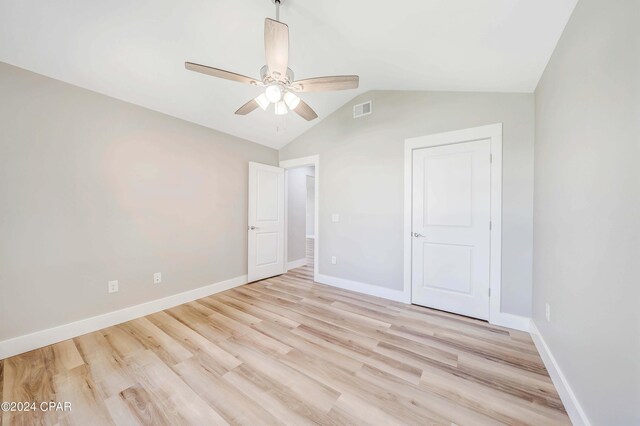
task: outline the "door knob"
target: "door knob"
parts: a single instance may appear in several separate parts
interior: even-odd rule
[[[423,237],[425,236],[419,233],[415,232],[414,231],[413,236],[417,238],[419,237]]]
[[[255,230],[260,228],[253,226],[249,226],[249,230]]]

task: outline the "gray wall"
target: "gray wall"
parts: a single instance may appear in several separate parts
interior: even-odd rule
[[[403,145],[406,138],[500,122],[504,123],[503,158],[503,311],[528,317],[531,312],[532,222],[533,183],[534,94],[375,91],[363,94],[350,102],[279,151],[281,160],[320,154],[321,170],[319,231],[321,235],[319,263],[320,273],[394,289],[401,289],[403,284]],[[373,100],[373,114],[357,119],[352,118],[352,105],[369,99]],[[340,213],[340,223],[331,222],[331,213]],[[331,265],[331,255],[337,256],[337,265]]]
[[[315,236],[315,176],[309,175],[307,178],[307,185],[306,218],[306,235]]]
[[[307,176],[314,176],[314,168],[310,166],[306,166],[287,170],[287,218],[288,222],[287,233],[287,262],[299,260],[306,257],[306,215],[307,193]]]
[[[640,425],[640,152],[640,29],[640,0],[623,0],[608,2],[593,0],[580,0],[536,91],[535,199],[534,220],[534,321],[591,421],[595,425]],[[551,305],[551,321],[547,322],[545,316],[545,302]]]
[[[246,274],[247,177],[249,160],[276,165],[278,153],[274,150],[0,63],[0,340],[74,321]],[[119,279],[120,292],[107,294],[107,280]],[[151,280],[153,272],[163,272],[163,283],[155,286]]]

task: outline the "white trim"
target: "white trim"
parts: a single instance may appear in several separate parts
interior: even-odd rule
[[[320,274],[318,275],[314,281],[324,284],[352,291],[392,300],[404,303],[410,303],[403,290],[396,290],[374,285],[336,277]]]
[[[569,417],[574,426],[590,426],[591,424],[586,414],[578,400],[569,383],[544,339],[537,328],[533,320],[531,320],[530,325],[532,339],[541,357],[566,410]]]
[[[288,270],[298,268],[306,265],[308,263],[307,262],[306,258],[302,258],[297,260],[288,262],[286,266],[288,272]]]
[[[0,359],[6,358],[95,331],[141,317],[198,299],[233,288],[243,285],[247,283],[247,276],[244,275],[180,293],[89,318],[5,340],[0,342]]]
[[[512,318],[517,316],[501,312],[501,263],[502,219],[502,123],[488,125],[467,129],[406,139],[404,149],[404,239],[404,292],[411,301],[411,258],[412,206],[412,152],[416,149],[484,139],[490,139],[492,160],[491,167],[491,219],[492,227],[490,232],[491,240],[490,265],[490,297],[489,322],[493,324],[512,324],[521,326],[524,320]]]
[[[315,235],[306,235],[306,238],[310,239],[314,239],[315,237]]]
[[[319,155],[315,155],[287,160],[283,160],[279,162],[279,167],[286,169],[295,168],[305,166],[314,166],[315,183],[314,185],[315,199],[314,241],[314,281],[318,281],[319,273],[319,247],[320,237],[319,230],[320,186],[321,182],[320,177],[320,162]],[[288,236],[288,177],[285,169],[285,237],[284,241],[285,253],[285,260],[288,255],[288,243],[287,245]]]
[[[495,325],[496,325],[526,332],[530,332],[531,318],[503,312],[499,315],[495,316],[493,321],[490,322]]]
[[[316,165],[316,163],[319,159],[319,155],[311,155],[313,156],[302,157],[294,159],[286,160],[281,160],[279,163],[279,167],[287,169],[313,165]]]

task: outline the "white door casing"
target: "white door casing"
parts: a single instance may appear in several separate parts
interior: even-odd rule
[[[490,228],[491,212],[491,139],[473,141],[413,150],[412,265],[412,302],[418,304],[482,319],[489,319],[490,258],[491,242]]]
[[[284,253],[285,196],[284,169],[277,167],[253,162],[249,162],[248,217],[248,282],[254,281],[281,274],[286,272]]]

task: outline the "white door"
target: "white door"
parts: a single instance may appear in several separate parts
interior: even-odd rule
[[[412,247],[412,303],[482,319],[489,319],[490,260],[490,182],[491,178],[490,159],[490,139],[420,149],[413,152]]]
[[[284,248],[284,169],[268,165],[249,162],[248,238],[248,281],[250,282],[285,273]]]

